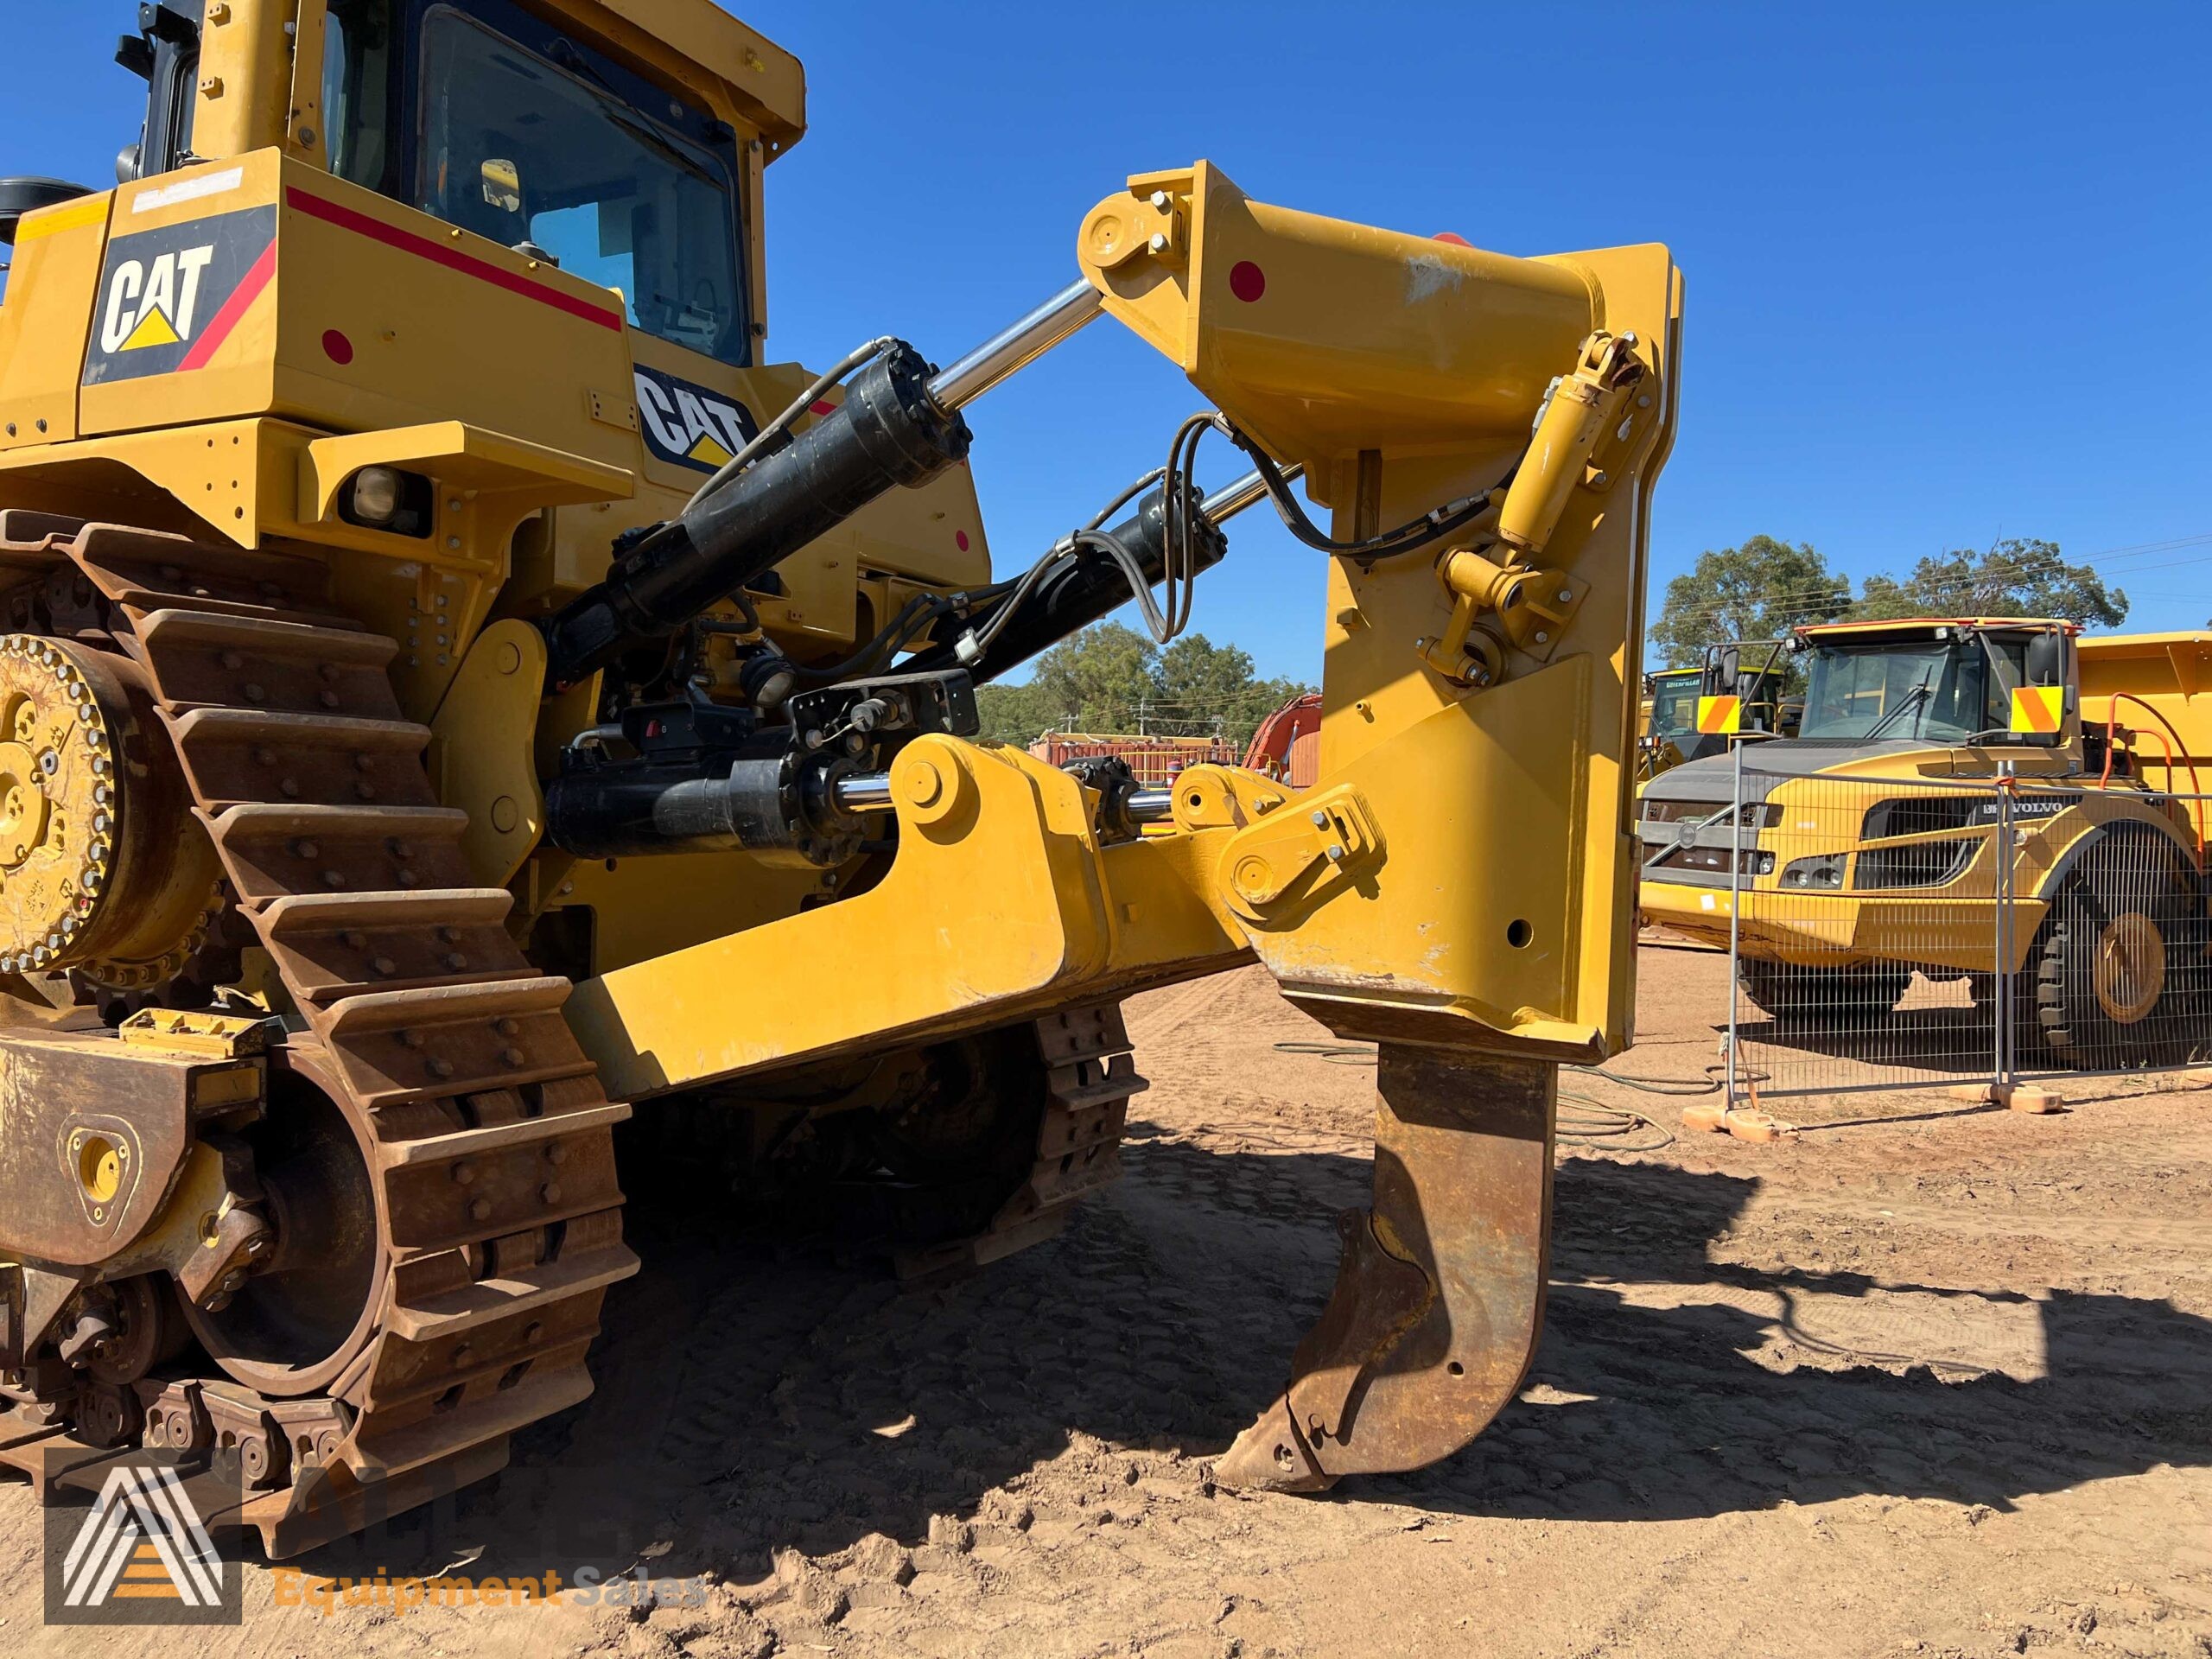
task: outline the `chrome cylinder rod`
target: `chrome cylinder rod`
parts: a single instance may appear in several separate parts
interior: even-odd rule
[[[1173,816],[1173,790],[1166,787],[1153,787],[1137,790],[1128,797],[1125,810],[1129,820],[1139,824],[1168,821]]]
[[[1255,468],[1220,489],[1206,494],[1202,508],[1208,520],[1217,526],[1267,498],[1267,486],[1260,473]],[[1294,482],[1303,475],[1304,463],[1293,462],[1277,469],[1285,482]]]
[[[888,773],[871,773],[841,777],[833,786],[837,806],[849,813],[888,810],[894,804]],[[1128,798],[1125,810],[1131,823],[1144,823],[1166,822],[1173,817],[1173,790],[1165,786],[1136,790]]]
[[[880,772],[844,776],[837,779],[832,787],[836,805],[847,813],[887,810],[893,804],[889,774]]]
[[[1008,327],[978,346],[931,378],[928,388],[932,400],[947,413],[959,410],[1087,325],[1102,313],[1102,296],[1086,281],[1078,281]]]

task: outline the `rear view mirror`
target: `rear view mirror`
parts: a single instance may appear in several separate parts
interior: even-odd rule
[[[2031,685],[2055,685],[2063,682],[2063,638],[2055,631],[2034,635],[2026,646],[2024,660],[2026,683]]]
[[[1740,669],[1740,653],[1733,645],[1724,648],[1719,653],[1718,660],[1718,684],[1715,690],[1718,695],[1732,695],[1737,689]]]
[[[484,199],[488,205],[509,213],[519,213],[523,207],[519,169],[514,162],[501,157],[485,160],[480,168]]]

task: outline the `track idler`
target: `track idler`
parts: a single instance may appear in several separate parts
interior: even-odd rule
[[[1383,1042],[1380,1048],[1373,1206],[1338,1217],[1344,1248],[1332,1300],[1295,1351],[1289,1386],[1217,1463],[1215,1478],[1224,1486],[1294,1491],[1324,1491],[1346,1474],[1412,1471],[1462,1448],[1515,1396],[1530,1366],[1540,1332],[1548,1265],[1556,1066]]]

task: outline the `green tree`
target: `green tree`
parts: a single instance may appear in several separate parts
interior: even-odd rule
[[[1777,639],[1800,624],[1829,620],[1845,613],[1853,601],[1849,578],[1835,571],[1809,543],[1793,544],[1758,534],[1738,546],[1702,552],[1692,570],[1669,582],[1660,618],[1648,631],[1650,642],[1670,666],[1700,664],[1708,644]]]
[[[1062,715],[1035,684],[1005,685],[986,684],[976,690],[983,738],[1024,747],[1061,721]]]
[[[1133,730],[1142,706],[1154,696],[1160,651],[1148,637],[1121,623],[1109,622],[1090,627],[1051,648],[1038,658],[1031,682],[1054,709],[1054,719],[1078,729]]]
[[[1255,684],[1255,665],[1249,653],[1234,645],[1216,645],[1203,634],[1192,634],[1176,639],[1160,652],[1154,676],[1162,702],[1192,709],[1217,707],[1225,702],[1248,694]]]
[[[1852,616],[1875,619],[1927,616],[2029,616],[2075,620],[2088,625],[2116,626],[2125,620],[2129,606],[2124,590],[2110,588],[2091,566],[2067,564],[2056,543],[2039,539],[2005,538],[1983,551],[1962,550],[1921,559],[1902,581],[1883,574],[1867,577]]]

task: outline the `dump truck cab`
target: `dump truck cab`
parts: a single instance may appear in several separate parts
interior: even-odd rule
[[[1686,762],[1726,753],[1726,735],[1699,729],[1705,699],[1723,696],[1737,698],[1740,707],[1734,721],[1738,730],[1772,734],[1793,734],[1798,706],[1785,696],[1790,674],[1779,641],[1757,646],[1738,644],[1707,646],[1700,665],[1659,670],[1645,676],[1642,735],[1639,745],[1639,777],[1645,781]]]
[[[2031,1033],[2069,1064],[2083,1064],[2093,1046],[2073,1034],[2096,1024],[2107,1039],[2097,1054],[2133,1053],[2124,1027],[2152,1027],[2169,993],[2196,995],[2205,942],[2205,807],[2189,799],[2212,738],[2212,702],[2197,690],[2212,643],[2204,635],[2082,639],[2075,624],[2053,620],[1961,617],[1826,624],[1798,629],[1794,642],[1806,684],[1796,734],[1689,762],[1647,784],[1639,806],[1644,915],[1675,931],[1725,948],[1734,928],[1744,987],[1769,1012],[1865,1020],[1889,1011],[1916,970],[1933,980],[1970,978],[1986,994],[2003,940],[2012,973],[2041,972],[2062,1002],[2091,981],[2059,959],[2134,940],[2158,984],[2116,1014],[2031,1021]],[[2075,900],[2113,912],[2094,928],[2068,917]],[[2120,925],[2129,906],[2145,926]]]
[[[1703,687],[1704,671],[1697,666],[1659,670],[1645,676],[1645,737],[1662,741],[1683,738],[1695,730],[1696,701]]]

